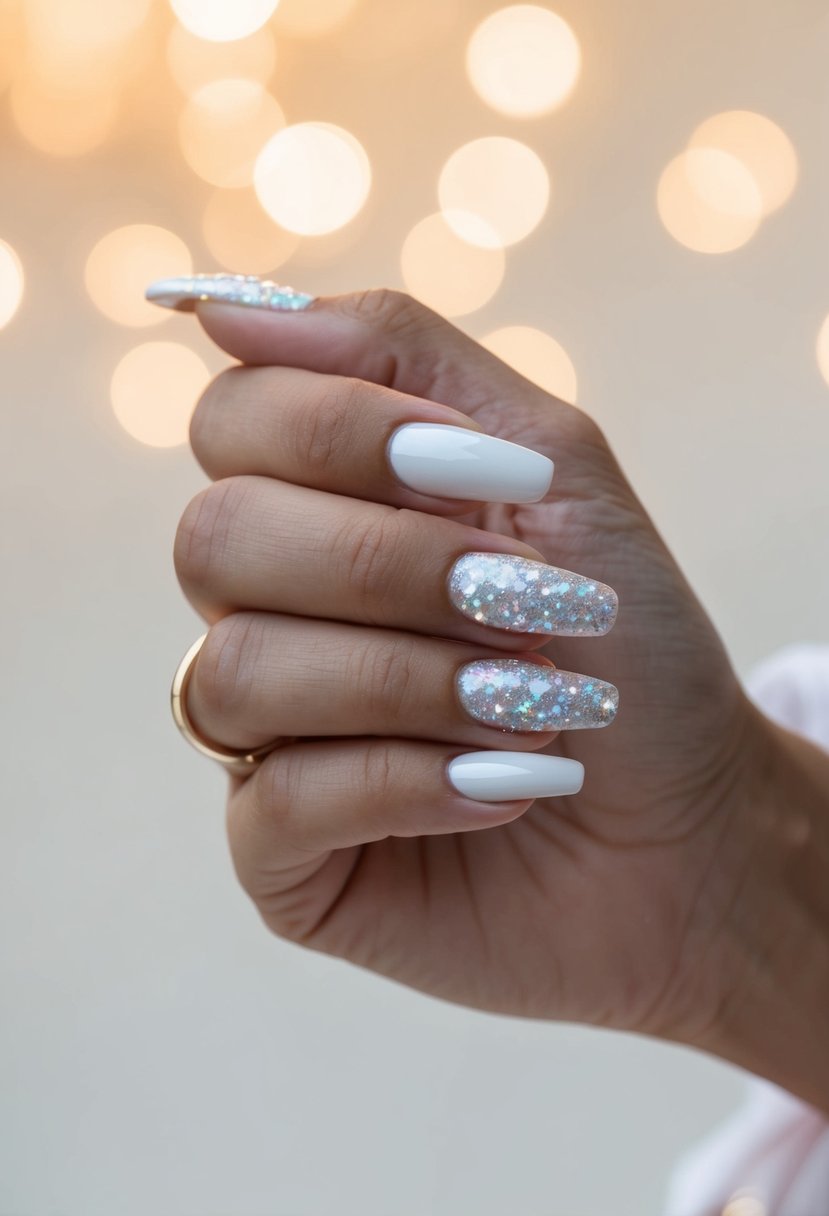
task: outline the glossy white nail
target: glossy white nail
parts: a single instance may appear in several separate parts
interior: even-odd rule
[[[578,761],[562,757],[501,751],[479,751],[456,756],[446,767],[451,784],[463,795],[480,802],[491,802],[543,797],[551,797],[575,794],[582,788],[585,767]]]
[[[273,311],[298,311],[309,307],[315,297],[286,286],[252,276],[224,274],[200,274],[157,280],[145,290],[146,299],[163,307],[181,311],[192,311],[199,301],[210,301]]]
[[[432,423],[410,423],[398,428],[391,437],[388,447],[388,459],[395,474],[404,485],[420,493],[455,499],[510,503],[530,503],[540,501],[549,490],[554,468],[553,462],[543,454],[509,441],[461,427]]]

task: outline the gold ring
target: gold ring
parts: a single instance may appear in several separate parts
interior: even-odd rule
[[[252,773],[266,755],[280,746],[280,742],[272,742],[251,750],[229,749],[203,739],[196,731],[188,715],[186,704],[186,695],[194,661],[207,637],[206,632],[194,642],[182,659],[176,670],[171,687],[171,710],[176,725],[188,743],[203,755],[221,764],[227,771],[240,776],[246,776]]]

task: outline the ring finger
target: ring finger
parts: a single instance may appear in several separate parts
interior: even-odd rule
[[[511,657],[455,641],[267,613],[232,613],[210,629],[195,664],[188,690],[188,714],[201,735],[227,747],[252,748],[279,737],[384,736],[530,750],[547,744],[558,730],[605,726],[613,719],[618,702],[616,687],[591,677],[557,670],[546,658],[529,654]]]

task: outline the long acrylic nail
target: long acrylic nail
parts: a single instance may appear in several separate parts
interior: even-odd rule
[[[433,423],[410,423],[400,427],[392,434],[388,447],[388,459],[395,474],[404,485],[420,493],[455,499],[510,503],[527,503],[540,501],[549,490],[554,468],[553,462],[541,453],[514,443],[465,428]]]
[[[578,761],[563,757],[504,751],[477,751],[456,756],[447,766],[447,774],[452,785],[463,795],[476,801],[491,802],[577,794],[583,786],[584,766]]]
[[[618,689],[612,684],[587,675],[562,671],[550,666],[517,659],[481,659],[465,664],[459,669],[457,677],[458,696],[464,709],[478,721],[512,732],[547,731],[604,727],[615,718],[619,700]]]
[[[193,311],[199,301],[212,301],[271,311],[296,311],[305,309],[314,301],[315,297],[286,286],[252,276],[224,274],[201,274],[156,280],[145,291],[148,300],[163,307],[183,311]]]
[[[454,563],[449,576],[449,598],[454,607],[466,616],[485,625],[509,631],[567,636],[601,635],[607,633],[614,623],[618,608],[618,598],[611,587],[582,575],[514,555],[472,551],[463,555]]]

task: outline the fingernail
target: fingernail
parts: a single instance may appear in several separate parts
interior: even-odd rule
[[[511,442],[464,428],[445,424],[411,423],[398,428],[390,438],[388,456],[393,471],[404,485],[421,493],[456,499],[511,503],[529,503],[541,500],[549,489],[553,473],[554,463],[541,453]]]
[[[552,667],[518,659],[474,660],[461,667],[457,677],[459,698],[466,711],[478,721],[509,731],[547,731],[604,727],[612,721],[618,708],[619,694],[614,685],[590,676],[558,670]]]
[[[315,297],[255,276],[220,274],[201,274],[156,280],[145,291],[146,299],[163,307],[191,312],[199,301],[212,301],[274,311],[297,311],[309,307]]]
[[[453,606],[466,616],[485,625],[509,631],[567,636],[600,635],[608,632],[615,620],[618,608],[618,598],[611,587],[576,573],[514,555],[481,552],[463,554],[454,564],[449,574],[449,596]]]
[[[476,801],[493,802],[521,799],[570,795],[581,791],[584,777],[584,767],[580,762],[568,758],[506,751],[478,751],[457,756],[447,765],[447,773],[451,783],[459,793]]]

